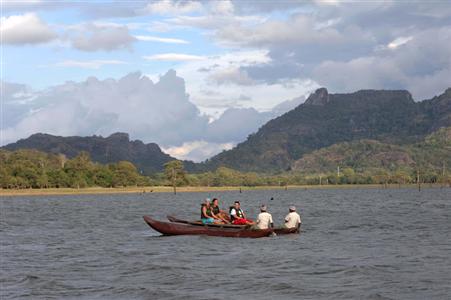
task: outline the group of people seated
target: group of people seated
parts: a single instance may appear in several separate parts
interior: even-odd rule
[[[235,201],[233,206],[229,207],[229,212],[219,209],[219,201],[216,197],[211,200],[207,198],[201,206],[201,220],[203,224],[222,224],[245,225],[253,225],[260,229],[267,229],[274,226],[272,216],[267,210],[267,205],[260,205],[260,212],[255,222],[247,218],[245,213],[241,208],[239,201]],[[289,206],[289,212],[284,220],[285,222],[284,227],[289,228],[299,228],[301,224],[301,220],[300,216],[296,211],[295,206]]]

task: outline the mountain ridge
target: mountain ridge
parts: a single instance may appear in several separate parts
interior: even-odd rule
[[[216,155],[204,163],[209,169],[224,166],[240,170],[268,171],[272,169],[289,170],[292,162],[300,158],[305,154],[337,143],[363,139],[371,139],[391,144],[402,144],[413,143],[442,127],[449,127],[451,123],[451,89],[447,89],[444,93],[431,99],[415,102],[409,92],[405,90],[362,90],[347,94],[329,94],[325,88],[320,88],[310,95],[305,102],[294,109],[266,123],[260,129],[234,148]]]
[[[139,140],[130,140],[129,134],[121,132],[117,132],[105,137],[96,135],[83,137],[75,136],[62,137],[43,133],[36,133],[25,139],[21,139],[16,142],[2,147],[7,150],[30,149],[35,149],[49,153],[58,154],[63,154],[70,158],[72,158],[84,151],[90,154],[92,160],[103,164],[120,161],[129,161],[136,165],[139,171],[145,174],[149,174],[162,171],[164,163],[168,162],[175,159],[162,151],[160,147],[155,143],[148,143],[146,144]],[[189,165],[192,162],[185,162]]]

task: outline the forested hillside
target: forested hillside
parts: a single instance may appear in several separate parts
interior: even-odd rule
[[[234,149],[223,152],[207,161],[205,165],[211,169],[220,166],[225,166],[239,170],[269,172],[284,170],[289,170],[294,162],[300,159],[304,155],[319,149],[339,143],[357,141],[364,139],[378,141],[382,143],[397,145],[411,144],[420,141],[427,135],[443,127],[451,127],[451,89],[447,89],[444,94],[421,102],[414,102],[409,92],[404,91],[364,90],[349,94],[330,94],[323,88],[318,90],[307,99],[305,103],[293,110],[277,118],[270,121],[259,129],[255,134],[250,135],[246,141],[237,145]]]

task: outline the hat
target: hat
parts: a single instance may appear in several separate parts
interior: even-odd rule
[[[263,204],[263,205],[260,206],[260,210],[262,211],[266,211],[267,210],[267,206]]]
[[[292,205],[292,206],[289,207],[289,210],[292,211],[296,211],[296,207]]]

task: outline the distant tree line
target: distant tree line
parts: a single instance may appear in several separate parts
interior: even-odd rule
[[[390,170],[379,168],[374,168],[364,171],[358,172],[351,168],[345,168],[337,173],[337,171],[320,174],[303,174],[299,172],[287,172],[276,175],[261,174],[253,172],[241,172],[225,167],[219,167],[216,171],[197,174],[189,174],[185,172],[181,161],[174,161],[165,164],[165,176],[157,176],[152,180],[160,185],[172,185],[175,181],[176,186],[274,186],[299,185],[353,184],[414,184],[419,179],[421,183],[442,183],[451,184],[451,177],[440,170],[429,168],[422,169],[419,173],[414,169],[402,169]],[[177,172],[171,171],[176,166]],[[173,175],[177,176],[177,180],[174,181]]]
[[[20,150],[14,151],[0,150],[0,187],[7,189],[40,188],[80,188],[97,186],[102,187],[153,186],[185,186],[234,186],[238,187],[304,185],[351,184],[406,184],[417,183],[418,178],[421,183],[440,183],[451,184],[451,176],[446,174],[445,169],[425,168],[418,170],[410,168],[387,169],[379,168],[371,168],[364,170],[356,170],[352,168],[346,167],[339,171],[324,172],[319,174],[304,174],[300,172],[286,172],[278,174],[261,174],[253,172],[241,172],[225,167],[219,167],[214,171],[196,174],[189,174],[184,170],[183,162],[176,160],[166,163],[164,172],[154,174],[150,176],[142,176],[135,166],[131,162],[123,161],[103,165],[92,161],[86,152],[82,152],[72,159],[68,159],[63,155],[50,154],[34,150]]]
[[[125,161],[104,165],[92,162],[89,156],[86,152],[82,152],[72,159],[68,159],[63,155],[59,155],[49,154],[34,150],[19,150],[12,152],[4,150],[0,150],[0,186],[3,188],[15,189],[28,188],[61,188],[65,187],[80,188],[96,186],[105,187],[117,187],[149,185],[149,178],[140,175],[135,167],[132,163]]]

